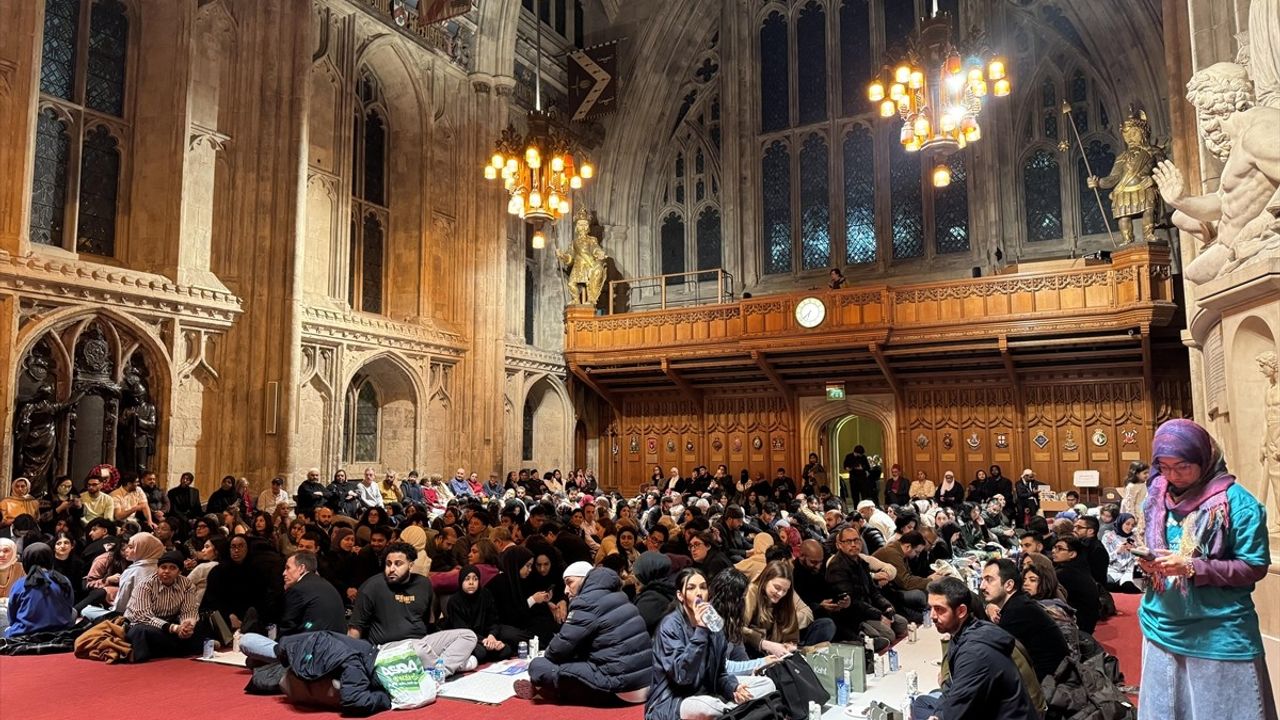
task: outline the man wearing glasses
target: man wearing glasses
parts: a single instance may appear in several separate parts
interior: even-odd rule
[[[880,591],[871,574],[870,568],[861,557],[862,539],[857,529],[846,526],[840,530],[836,540],[837,553],[827,565],[826,578],[830,586],[831,598],[839,609],[830,614],[837,622],[838,636],[845,640],[859,640],[858,635],[872,638],[876,651],[883,653],[907,635],[907,619],[897,613],[893,605]]]
[[[1098,537],[1100,522],[1097,517],[1087,516],[1077,517],[1073,524],[1073,533],[1086,548],[1086,559],[1091,575],[1097,583],[1105,584],[1110,558],[1105,548],[1100,541]]]
[[[1091,575],[1084,556],[1085,548],[1079,539],[1073,536],[1059,537],[1053,544],[1051,554],[1056,570],[1059,583],[1067,592],[1068,602],[1076,611],[1077,624],[1080,630],[1092,634],[1099,619],[1100,610],[1098,586]]]

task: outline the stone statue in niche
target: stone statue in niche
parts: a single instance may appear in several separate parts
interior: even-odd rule
[[[1255,104],[1255,85],[1244,65],[1222,61],[1196,72],[1187,84],[1187,98],[1196,108],[1201,137],[1210,152],[1224,162],[1218,192],[1199,196],[1188,196],[1182,172],[1168,160],[1160,162],[1153,175],[1165,204],[1174,208],[1173,225],[1207,243],[1214,241],[1183,270],[1188,279],[1198,285],[1248,264],[1280,253],[1280,143],[1276,143],[1276,128],[1280,126],[1280,108]],[[1274,68],[1280,61],[1278,57],[1257,57],[1256,52],[1250,63]],[[1265,97],[1275,98],[1274,88],[1266,88]],[[1276,48],[1280,45],[1268,43],[1262,47]],[[1266,2],[1252,4],[1255,11]]]
[[[1106,178],[1089,177],[1087,183],[1092,188],[1111,189],[1112,214],[1118,225],[1123,244],[1133,243],[1135,236],[1133,222],[1136,217],[1141,219],[1143,242],[1155,242],[1155,220],[1159,212],[1159,197],[1152,174],[1157,163],[1165,158],[1164,150],[1151,144],[1151,129],[1145,112],[1131,108],[1130,115],[1122,124],[1121,133],[1127,147],[1116,159],[1110,174]]]
[[[1267,351],[1257,356],[1256,361],[1260,371],[1268,383],[1264,399],[1264,409],[1265,425],[1259,457],[1263,470],[1259,501],[1272,513],[1280,512],[1280,385],[1276,384],[1279,370],[1276,352]],[[1274,554],[1280,547],[1280,517],[1273,513],[1271,517],[1271,525],[1268,529]]]
[[[50,377],[48,360],[38,354],[31,354],[25,368],[26,379],[35,385],[29,397],[18,404],[14,421],[14,477],[25,476],[32,481],[32,495],[38,495],[44,492],[50,479],[58,442],[57,426],[62,417],[79,401],[82,392],[74,392],[67,402],[60,403],[55,401],[54,386]]]
[[[150,398],[148,389],[140,368],[134,364],[129,364],[124,371],[122,395],[123,401],[118,423],[117,466],[127,474],[140,476],[153,468],[151,461],[155,453],[155,438],[158,421],[156,407]]]
[[[569,251],[557,250],[557,256],[561,264],[570,269],[566,284],[571,296],[570,305],[596,306],[603,288],[607,274],[605,264],[608,257],[600,245],[598,238],[590,233],[591,225],[591,215],[584,209],[576,213],[574,221],[574,237]]]

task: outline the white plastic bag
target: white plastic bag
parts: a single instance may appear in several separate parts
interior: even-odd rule
[[[375,661],[375,672],[379,682],[391,697],[393,710],[404,710],[418,708],[432,703],[436,700],[438,687],[430,672],[425,668],[411,645],[402,643],[397,643],[381,648]]]

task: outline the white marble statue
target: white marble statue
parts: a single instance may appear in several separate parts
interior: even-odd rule
[[[1253,84],[1243,65],[1222,61],[1196,72],[1188,83],[1188,99],[1196,108],[1201,137],[1209,151],[1224,162],[1218,192],[1199,196],[1187,195],[1182,173],[1171,161],[1162,161],[1153,173],[1164,201],[1175,210],[1172,221],[1182,231],[1191,233],[1206,242],[1217,239],[1183,270],[1188,279],[1198,285],[1251,262],[1280,254],[1280,139],[1280,109],[1256,105]]]

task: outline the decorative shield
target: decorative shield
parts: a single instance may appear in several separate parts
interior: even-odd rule
[[[649,438],[647,444],[648,453],[653,454],[657,452],[657,440],[654,438]]]
[[[1098,447],[1103,447],[1107,445],[1108,441],[1108,437],[1104,431],[1098,428],[1092,435],[1091,438],[1093,444]]]
[[[712,445],[713,449],[717,452],[721,451],[723,448],[723,441],[718,437],[713,440]]]
[[[1008,435],[1005,433],[997,433],[995,439],[995,444],[997,448],[1002,449],[1008,449]]]
[[[640,446],[639,439],[637,435],[632,435],[630,441],[629,446],[629,450],[631,454],[638,454],[640,450]]]
[[[1063,446],[1065,450],[1072,452],[1077,451],[1079,447],[1074,437],[1074,434],[1072,430],[1067,430]]]
[[[762,449],[763,445],[763,439],[759,436],[755,436],[752,441],[753,449],[758,450]]]
[[[1042,450],[1046,448],[1050,443],[1050,439],[1042,429],[1033,439],[1033,442]]]
[[[949,450],[953,449],[954,444],[954,440],[951,432],[947,432],[943,434],[942,445],[945,450]]]
[[[979,434],[975,431],[970,434],[966,441],[967,446],[972,450],[975,451],[979,450],[981,446],[981,440]]]
[[[674,452],[676,449],[676,445],[674,440],[668,439],[666,443],[666,450],[669,452]]]
[[[774,437],[771,442],[771,446],[773,450],[784,450],[784,442],[783,438],[779,437]]]
[[[1138,431],[1135,429],[1127,429],[1122,432],[1122,438],[1123,444],[1127,446],[1132,445],[1136,445],[1138,440]]]
[[[402,27],[406,26],[408,19],[408,10],[403,0],[394,0],[392,4],[392,17],[397,26]]]
[[[922,450],[928,447],[930,441],[928,437],[922,432],[916,439],[916,443],[918,447]]]

